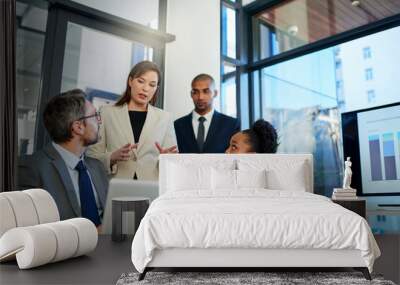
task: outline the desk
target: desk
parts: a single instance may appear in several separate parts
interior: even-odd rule
[[[361,217],[366,218],[366,202],[364,199],[344,200],[337,199],[333,199],[332,201],[337,204],[341,205],[343,207],[356,213],[361,216]]]
[[[88,255],[62,261],[27,270],[19,270],[16,261],[4,263],[0,263],[0,284],[4,285],[29,284],[115,284],[122,273],[131,272],[135,271],[131,259],[131,245],[133,237],[129,236],[125,241],[116,243],[111,241],[111,235],[100,235],[96,249]]]

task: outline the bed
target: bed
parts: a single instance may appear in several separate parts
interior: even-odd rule
[[[381,253],[365,219],[333,202],[324,196],[313,194],[313,155],[261,154],[232,155],[216,154],[176,154],[160,156],[159,196],[151,205],[140,225],[132,243],[132,261],[135,267],[141,274],[139,279],[143,279],[147,271],[156,268],[211,267],[236,268],[242,271],[246,268],[297,267],[350,267],[361,270],[366,278],[370,279],[374,261]]]

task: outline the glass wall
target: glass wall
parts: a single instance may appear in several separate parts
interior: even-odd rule
[[[236,94],[236,84],[235,77],[231,77],[223,82],[221,88],[221,98],[220,100],[221,112],[225,114],[233,117],[237,117],[237,113]]]
[[[227,57],[235,59],[236,57],[236,13],[234,9],[226,5],[222,5],[222,22],[221,20],[222,28],[222,54]]]
[[[66,44],[64,53],[64,57],[61,92],[75,88],[79,88],[85,91],[96,108],[106,104],[114,103],[124,91],[126,87],[126,81],[132,66],[141,61],[153,59],[153,48],[146,46],[141,43],[131,41],[111,34],[88,28],[84,26],[69,22],[67,26]],[[114,52],[110,57],[110,50]]]
[[[235,78],[237,70],[237,64],[236,59],[241,56],[237,54],[237,32],[236,34],[237,26],[236,27],[237,19],[237,8],[240,4],[233,1],[228,0],[222,1],[221,10],[221,51],[222,55],[221,60],[221,86],[220,99],[215,101],[218,104],[217,109],[223,113],[233,117],[237,117],[236,88],[236,80]]]
[[[80,88],[87,92],[95,107],[114,102],[126,88],[126,80],[132,66],[142,60],[153,60],[162,66],[165,42],[171,40],[171,36],[162,31],[165,23],[159,23],[159,17],[165,20],[166,6],[159,7],[160,0],[138,1],[119,1],[120,6],[108,1],[76,0],[80,5],[67,1],[60,3],[45,0],[25,1],[27,0],[16,1],[16,88],[18,123],[18,155],[30,154],[44,146],[47,142],[46,132],[42,124],[40,110],[49,99],[59,93],[74,88]],[[90,17],[92,9],[104,11],[95,17]],[[133,26],[126,26],[120,18],[131,21]],[[46,47],[52,52],[44,52]],[[109,57],[112,50],[114,55]],[[71,5],[75,9],[68,9]],[[162,95],[158,99],[162,102]]]
[[[18,128],[18,155],[31,154],[33,150],[35,131],[35,126],[37,118],[37,109],[39,100],[40,88],[40,84],[46,27],[48,11],[32,5],[17,1],[16,6],[17,29],[16,30],[16,92],[17,106]]]
[[[341,184],[341,172],[343,159],[341,145],[340,113],[344,112],[392,103],[400,101],[400,95],[396,83],[400,78],[397,69],[400,62],[400,56],[396,51],[400,34],[400,26],[391,29],[316,52],[264,68],[258,71],[262,117],[271,122],[278,130],[280,141],[279,152],[286,153],[313,153],[314,159],[315,192],[329,196],[333,188]]]

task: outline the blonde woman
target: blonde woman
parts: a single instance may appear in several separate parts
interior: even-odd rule
[[[158,180],[158,157],[160,153],[177,153],[177,148],[172,115],[167,112],[153,106],[160,87],[161,73],[157,65],[149,61],[144,61],[135,65],[129,73],[126,89],[118,102],[112,106],[104,106],[101,110],[102,124],[100,128],[100,141],[88,149],[87,155],[98,159],[102,162],[109,173],[115,177],[144,180]]]

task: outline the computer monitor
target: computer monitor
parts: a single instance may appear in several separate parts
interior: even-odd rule
[[[361,196],[391,196],[400,195],[400,102],[392,104],[366,109],[342,113],[342,128],[344,157],[351,157],[353,174],[351,186],[357,189],[357,194]]]

